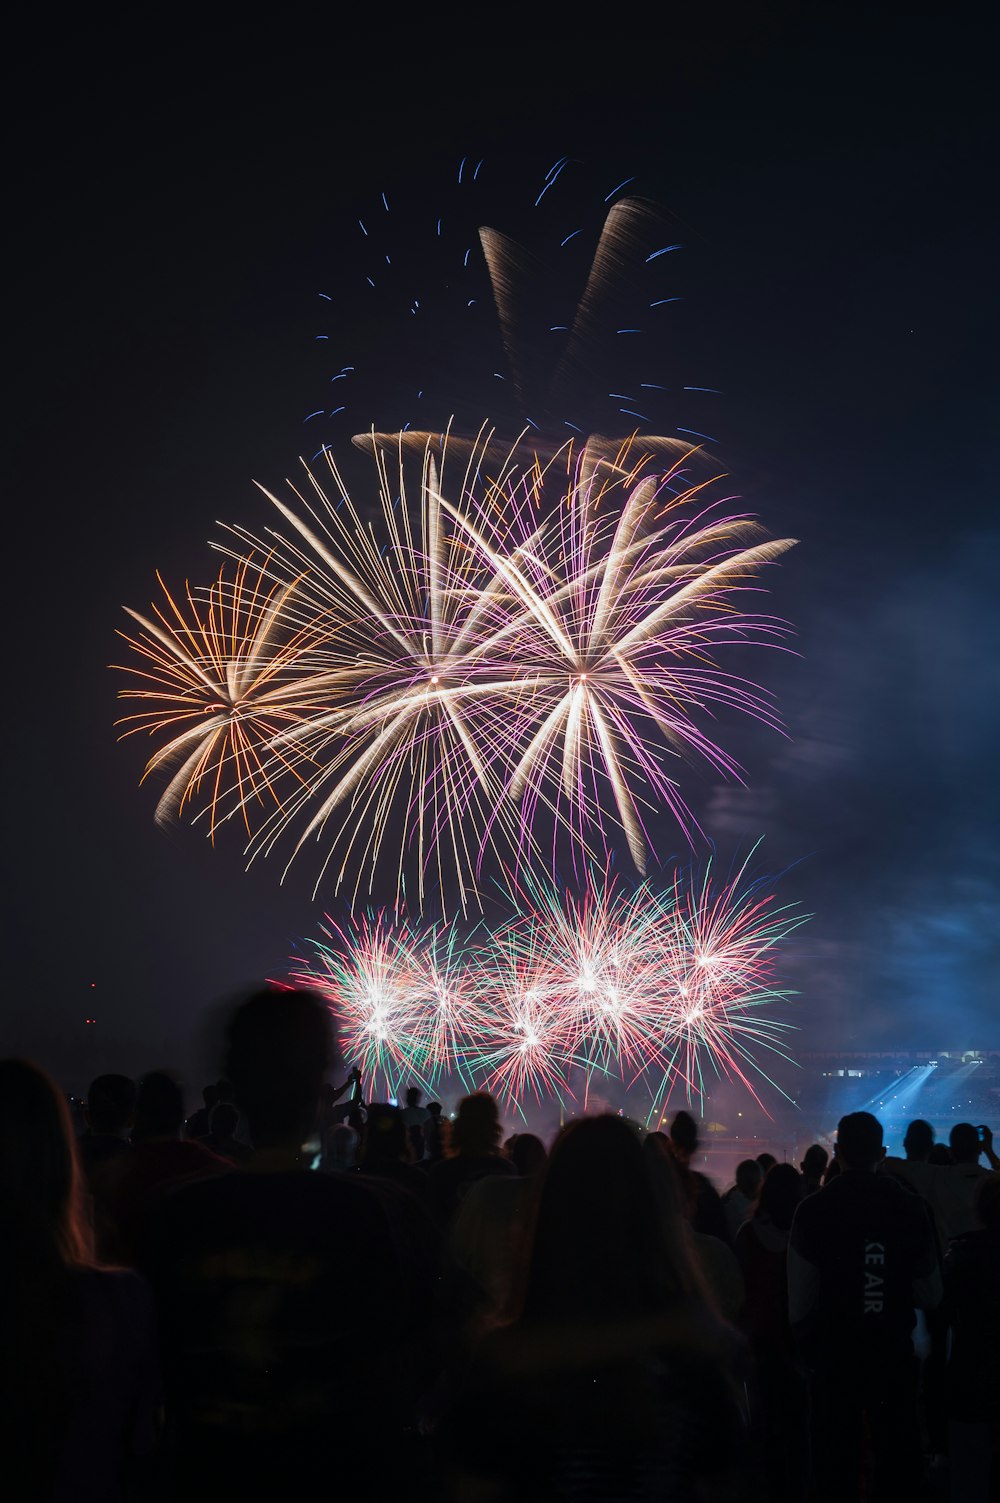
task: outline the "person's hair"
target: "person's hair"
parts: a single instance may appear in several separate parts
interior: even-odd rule
[[[864,1111],[859,1111],[845,1115],[839,1120],[837,1132],[837,1155],[846,1167],[853,1169],[867,1169],[878,1163],[883,1147],[883,1127],[874,1114]]]
[[[210,1113],[220,1099],[218,1083],[209,1083],[204,1086],[202,1090],[202,1096],[205,1109]]]
[[[934,1129],[930,1123],[923,1119],[915,1119],[908,1124],[903,1141],[904,1150],[908,1157],[918,1160],[923,1160],[927,1159],[934,1144],[935,1138]]]
[[[86,1104],[88,1124],[92,1131],[103,1134],[121,1133],[129,1124],[135,1111],[137,1094],[135,1081],[121,1074],[105,1074],[94,1079],[89,1087]]]
[[[936,1143],[932,1147],[928,1156],[928,1162],[931,1164],[942,1165],[952,1165],[955,1161],[951,1151],[948,1146],[943,1143]]]
[[[757,1156],[756,1160],[761,1170],[763,1177],[766,1178],[778,1161],[775,1156],[765,1150]]]
[[[362,1164],[398,1161],[405,1158],[407,1149],[407,1136],[406,1127],[399,1109],[388,1104],[373,1104],[369,1106],[363,1144]]]
[[[497,1153],[502,1131],[497,1104],[494,1098],[486,1092],[476,1092],[459,1100],[456,1118],[451,1126],[450,1145],[451,1152],[458,1155],[477,1156],[491,1155]]]
[[[412,1086],[406,1090],[406,1103],[408,1107],[414,1107],[419,1106],[422,1093],[420,1089],[416,1086]]]
[[[430,1101],[427,1105],[427,1109],[431,1116],[435,1118],[440,1118],[442,1111],[442,1103],[435,1101]]]
[[[238,1007],[229,1024],[227,1070],[236,1102],[246,1116],[254,1147],[302,1145],[315,1126],[323,1077],[333,1060],[333,1043],[330,1013],[315,995],[305,990],[268,990],[255,993]]]
[[[754,1213],[755,1218],[767,1215],[771,1222],[783,1232],[790,1229],[795,1210],[805,1192],[805,1185],[802,1177],[792,1164],[776,1164],[764,1178]]]
[[[978,1161],[982,1147],[978,1130],[973,1124],[965,1122],[953,1124],[949,1136],[949,1146],[955,1163],[974,1163]]]
[[[22,1249],[25,1257],[49,1265],[71,1266],[92,1260],[92,1239],[67,1102],[48,1075],[31,1061],[10,1059],[0,1062],[0,1245],[5,1252]]]
[[[556,1141],[542,1173],[524,1283],[522,1316],[526,1321],[573,1320],[646,1314],[663,1308],[679,1289],[642,1148],[633,1130],[616,1116],[582,1118],[564,1129]]]
[[[756,1159],[745,1159],[738,1164],[735,1173],[735,1185],[742,1195],[748,1199],[754,1199],[759,1193],[763,1177],[761,1167]]]
[[[210,1116],[210,1127],[212,1135],[222,1138],[233,1136],[239,1124],[240,1116],[238,1108],[231,1102],[219,1101],[212,1110]]]
[[[820,1180],[829,1162],[829,1155],[826,1149],[820,1144],[812,1144],[805,1152],[801,1165],[802,1174],[808,1179],[815,1180]]]
[[[133,1137],[137,1142],[180,1132],[184,1117],[183,1098],[180,1086],[171,1076],[164,1072],[154,1070],[140,1080],[137,1093]]]
[[[699,1144],[697,1125],[691,1114],[684,1110],[679,1110],[674,1117],[670,1125],[669,1134],[670,1139],[677,1149],[684,1154],[693,1155],[697,1149]]]
[[[9,1476],[30,1476],[39,1497],[48,1496],[67,1423],[73,1384],[71,1346],[74,1318],[71,1276],[92,1260],[92,1241],[67,1102],[47,1074],[30,1061],[10,1059],[0,1062],[0,1331],[0,1392],[4,1394],[5,1468]]]
[[[545,1164],[547,1157],[547,1151],[543,1142],[532,1133],[518,1133],[508,1142],[507,1149],[510,1158],[520,1176],[529,1177],[537,1173]]]

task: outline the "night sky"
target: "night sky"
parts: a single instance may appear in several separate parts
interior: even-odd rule
[[[972,20],[761,6],[680,23],[659,7],[661,36],[611,27],[596,38],[504,20],[502,37],[381,23],[299,36],[281,24],[157,52],[111,28],[38,41],[24,57],[7,195],[19,260],[5,287],[13,322],[13,466],[7,469],[9,639],[14,681],[7,724],[8,891],[3,1053],[30,1053],[75,1088],[99,1069],[173,1065],[198,1080],[213,1002],[271,974],[323,916],[306,868],[278,887],[279,865],[244,868],[240,843],[153,825],[154,788],[138,788],[145,747],[114,739],[123,604],[147,608],[158,568],[175,585],[212,579],[217,520],[262,529],[271,519],[252,479],[276,488],[325,440],[349,454],[351,432],[474,406],[496,326],[450,323],[433,225],[453,199],[459,162],[482,160],[482,220],[529,242],[558,223],[593,225],[603,197],[626,177],[664,212],[675,304],[658,328],[664,382],[717,387],[711,408],[662,407],[666,422],[708,431],[738,493],[774,534],[802,540],[768,576],[772,608],[796,626],[795,655],[757,653],[752,670],[777,697],[789,739],[733,720],[726,738],[749,774],[745,789],[694,771],[684,788],[725,863],[764,835],[758,866],[783,873],[781,893],[816,915],[791,944],[783,979],[799,989],[797,1048],[996,1048],[1000,941],[997,748],[999,671],[996,116],[986,37]],[[417,339],[389,293],[369,297],[358,217],[378,216],[384,191],[392,213],[380,227],[429,296],[428,339]],[[358,366],[357,405],[321,431],[305,415],[332,402],[328,378],[345,363]],[[538,211],[532,207],[548,169],[565,155],[570,162]],[[665,861],[685,851],[665,821],[658,846]],[[416,382],[427,408],[408,413]]]

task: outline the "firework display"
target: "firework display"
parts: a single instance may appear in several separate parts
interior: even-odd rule
[[[123,738],[140,732],[167,737],[150,758],[142,778],[167,769],[172,774],[156,805],[156,819],[163,823],[199,800],[214,842],[223,794],[242,816],[249,834],[251,808],[277,800],[275,767],[301,782],[307,776],[305,760],[295,750],[285,751],[275,740],[290,726],[324,711],[337,691],[332,678],[311,670],[313,651],[329,631],[324,612],[300,613],[297,577],[280,584],[269,582],[267,560],[257,565],[252,556],[239,558],[230,580],[224,565],[215,583],[199,596],[186,587],[187,614],[158,575],[166,605],[152,605],[152,619],[126,608],[140,629],[136,635],[119,632],[138,658],[123,669],[131,678],[119,696],[148,706],[121,719]]]
[[[224,560],[213,584],[170,590],[144,614],[130,609],[120,737],[148,736],[154,744],[140,781],[160,779],[155,820],[194,819],[213,840],[232,830],[247,859],[305,866],[317,895],[345,905],[290,977],[323,993],[338,1016],[345,1054],[380,1093],[449,1079],[495,1091],[507,1101],[589,1099],[592,1083],[611,1078],[645,1093],[654,1111],[674,1088],[703,1100],[709,1077],[736,1079],[756,1095],[762,1051],[783,1052],[784,1025],[760,1010],[775,1000],[775,945],[802,921],[741,870],[725,883],[709,867],[658,883],[656,839],[679,831],[694,853],[703,838],[686,784],[687,768],[742,781],[728,726],[734,712],[780,730],[771,696],[745,676],[745,647],[783,647],[789,628],[759,608],[763,574],[795,541],[768,538],[753,517],[736,510],[701,442],[714,443],[687,410],[719,394],[646,368],[663,354],[663,311],[677,301],[662,215],[619,183],[568,233],[555,189],[571,159],[551,167],[531,211],[548,224],[543,258],[480,220],[470,236],[460,214],[437,217],[433,235],[445,260],[450,332],[475,336],[445,389],[426,393],[422,371],[444,368],[444,351],[423,332],[436,299],[416,292],[423,254],[408,266],[385,192],[374,215],[359,219],[366,292],[405,309],[409,336],[377,357],[387,320],[360,319],[368,355],[327,369],[338,396],[305,417],[321,446],[284,493],[257,487],[272,510],[270,525],[227,524],[213,544]],[[331,443],[387,369],[397,372],[400,407],[372,400],[348,449],[335,455]],[[431,427],[432,414],[496,412],[499,425]],[[495,886],[504,891],[509,917],[468,931]],[[476,196],[483,164],[464,160],[455,186],[463,203]],[[672,427],[647,435],[665,404]],[[496,404],[481,400],[484,359]]]
[[[710,864],[700,873],[677,873],[666,887],[646,881],[629,892],[605,875],[588,880],[579,896],[534,879],[520,891],[516,913],[458,947],[454,926],[420,928],[377,913],[338,925],[330,921],[290,972],[289,981],[319,990],[338,1019],[344,1056],[379,1090],[395,1096],[413,1082],[433,1092],[449,1077],[490,1090],[516,1108],[553,1098],[585,1107],[593,1084],[613,1080],[625,1091],[640,1090],[652,1116],[674,1091],[702,1103],[713,1079],[738,1080],[758,1101],[761,1084],[775,1086],[760,1062],[761,1051],[789,1059],[784,1043],[791,1025],[766,1011],[794,995],[776,985],[777,946],[807,918],[791,905],[778,905],[765,879],[749,879],[747,861],[733,876],[721,881]]]
[[[424,436],[416,483],[407,475],[414,442],[372,440],[381,504],[380,528],[366,524],[331,458],[332,499],[308,469],[311,496],[296,490],[294,506],[266,492],[289,529],[264,541],[237,527],[225,545],[237,558],[237,585],[209,590],[204,616],[157,623],[139,617],[140,687],[124,691],[154,701],[128,729],[183,730],[155,754],[147,771],[188,753],[159,804],[163,815],[207,792],[211,830],[238,811],[248,828],[266,793],[272,803],[252,829],[250,856],[272,851],[286,831],[296,831],[291,856],[312,840],[323,848],[317,889],[328,872],[335,892],[347,880],[352,901],[395,871],[395,901],[423,908],[429,883],[467,910],[485,854],[530,866],[544,831],[554,850],[562,837],[583,860],[606,851],[619,830],[640,873],[652,849],[642,810],[666,809],[689,831],[693,821],[672,768],[690,754],[729,776],[740,776],[735,761],[701,726],[713,704],[734,707],[776,724],[765,693],[716,666],[715,654],[731,644],[775,643],[785,632],[781,622],[742,609],[741,595],[792,540],[762,541],[756,523],[710,498],[711,478],[696,477],[697,450],[674,439],[568,442],[544,464],[521,444],[505,452],[485,428],[474,441]],[[265,559],[248,603],[246,548]]]

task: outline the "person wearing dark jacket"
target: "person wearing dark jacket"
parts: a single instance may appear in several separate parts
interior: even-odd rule
[[[841,1171],[824,1188],[800,1202],[792,1224],[788,1254],[789,1316],[810,1380],[812,1460],[818,1499],[831,1503],[860,1495],[862,1475],[873,1469],[875,1498],[914,1496],[920,1485],[921,1452],[916,1402],[916,1367],[912,1342],[916,1308],[933,1308],[941,1301],[942,1285],[932,1224],[923,1202],[889,1176],[875,1173],[884,1155],[882,1126],[874,1116],[862,1110],[840,1119],[835,1155]]]

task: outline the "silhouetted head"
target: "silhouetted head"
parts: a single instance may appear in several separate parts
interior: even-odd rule
[[[515,1134],[508,1144],[508,1153],[519,1175],[529,1177],[539,1172],[543,1167],[547,1159],[547,1151],[542,1141],[536,1136],[530,1133]]]
[[[497,1104],[494,1098],[486,1092],[477,1092],[461,1099],[458,1106],[456,1118],[451,1127],[450,1144],[452,1151],[458,1155],[481,1156],[496,1153],[502,1132]]]
[[[789,1230],[795,1211],[805,1192],[805,1181],[792,1164],[776,1164],[764,1178],[755,1212],[756,1216],[767,1215],[773,1224],[783,1231]]]
[[[645,1313],[662,1306],[670,1286],[671,1266],[651,1179],[637,1135],[621,1119],[611,1115],[581,1119],[567,1127],[556,1140],[543,1173],[527,1272],[524,1317],[531,1320],[626,1316]]]
[[[907,1160],[926,1161],[929,1157],[935,1138],[934,1129],[930,1123],[922,1119],[915,1119],[908,1124],[903,1142],[904,1152]]]
[[[427,1104],[427,1110],[434,1119],[439,1120],[442,1112],[442,1106],[440,1102],[432,1101]]]
[[[968,1122],[960,1122],[952,1127],[949,1136],[949,1145],[953,1159],[956,1164],[977,1163],[981,1152],[981,1143],[978,1128]]]
[[[206,1110],[210,1113],[219,1100],[218,1084],[212,1083],[205,1085],[202,1090],[203,1103]]]
[[[836,1150],[836,1156],[842,1167],[857,1170],[874,1170],[884,1156],[882,1125],[874,1115],[864,1110],[843,1116],[838,1124]]]
[[[45,1265],[86,1262],[90,1251],[90,1236],[67,1103],[50,1077],[31,1061],[8,1059],[0,1063],[0,1257],[16,1266],[25,1259]]]
[[[801,1171],[807,1181],[817,1182],[821,1180],[829,1160],[829,1155],[826,1149],[820,1144],[813,1144],[805,1152],[801,1165]]]
[[[326,1167],[332,1170],[346,1171],[356,1167],[359,1143],[359,1134],[351,1127],[342,1121],[328,1130],[326,1142]]]
[[[406,1158],[407,1146],[406,1126],[398,1108],[384,1104],[373,1104],[368,1109],[367,1122],[364,1138],[362,1165],[375,1162],[399,1161]]]
[[[178,1082],[165,1072],[155,1071],[149,1073],[140,1080],[137,1093],[133,1136],[136,1142],[179,1137],[184,1119],[184,1109],[182,1092]]]
[[[745,1198],[749,1200],[755,1199],[759,1192],[763,1178],[761,1167],[756,1159],[747,1159],[740,1162],[737,1166],[735,1174],[736,1187]]]
[[[762,1172],[762,1176],[766,1178],[778,1161],[775,1156],[766,1151],[758,1155],[756,1160]]]
[[[211,1111],[210,1126],[212,1135],[220,1139],[231,1138],[239,1125],[239,1111],[233,1103],[219,1101]]]
[[[687,1111],[681,1110],[676,1113],[671,1123],[669,1133],[670,1140],[679,1157],[685,1161],[695,1154],[699,1144],[697,1126],[693,1117]]]
[[[229,1024],[227,1069],[236,1102],[246,1116],[254,1147],[300,1148],[315,1127],[322,1080],[335,1055],[330,1013],[312,992],[268,990],[253,995],[238,1008]]]
[[[135,1082],[124,1075],[106,1074],[96,1078],[89,1087],[86,1105],[86,1120],[92,1132],[100,1134],[121,1134],[131,1125],[136,1105],[137,1091]]]
[[[947,1144],[935,1142],[930,1151],[928,1158],[928,1163],[939,1165],[950,1165],[955,1162],[952,1154]]]
[[[406,1091],[406,1103],[407,1107],[419,1107],[421,1099],[422,1093],[419,1088],[412,1086]]]

